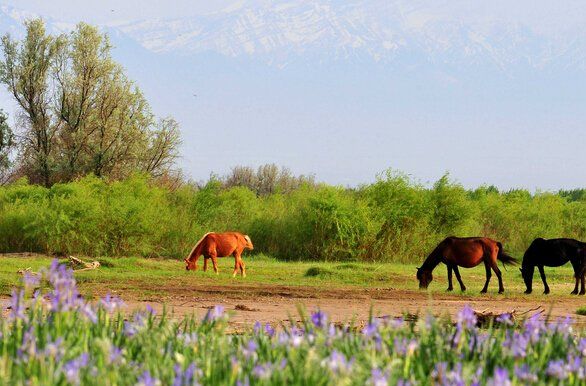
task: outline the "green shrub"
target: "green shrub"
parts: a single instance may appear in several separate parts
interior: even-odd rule
[[[492,187],[482,187],[469,192],[445,175],[429,189],[404,175],[390,170],[381,175],[375,183],[354,189],[312,184],[307,184],[286,193],[281,192],[260,196],[246,187],[223,188],[221,183],[213,179],[201,188],[185,185],[173,190],[156,185],[147,177],[138,175],[123,181],[110,182],[94,177],[88,177],[66,184],[57,184],[50,188],[31,185],[22,180],[0,188],[0,252],[30,252],[108,256],[132,255],[146,257],[184,258],[203,233],[213,231],[239,231],[250,235],[255,245],[255,252],[281,259],[347,261],[357,260],[411,262],[421,262],[438,242],[450,235],[462,236],[481,235],[499,240],[511,254],[520,257],[535,237],[569,237],[586,240],[586,201],[565,194],[543,193],[532,194],[521,189],[502,193]]]

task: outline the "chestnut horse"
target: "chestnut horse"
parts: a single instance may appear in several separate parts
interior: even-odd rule
[[[217,257],[226,257],[232,255],[235,259],[235,265],[233,275],[235,277],[239,268],[243,277],[246,277],[245,265],[241,257],[242,252],[246,249],[253,250],[253,245],[249,236],[236,232],[217,233],[209,232],[204,235],[196,244],[188,256],[185,260],[186,266],[186,270],[197,270],[197,263],[199,256],[204,255],[204,271],[206,271],[208,259],[212,260],[214,272],[218,274]]]
[[[421,267],[417,269],[417,277],[420,289],[426,289],[433,278],[432,271],[438,264],[443,263],[447,265],[448,275],[448,291],[453,291],[452,280],[452,272],[453,270],[459,283],[462,291],[467,290],[461,278],[458,267],[471,268],[476,266],[483,262],[486,270],[486,282],[481,292],[486,294],[491,276],[491,269],[494,270],[499,282],[499,293],[503,293],[504,289],[501,272],[497,264],[497,259],[504,264],[517,264],[516,259],[504,253],[501,243],[485,237],[470,237],[466,238],[448,237],[439,244],[427,258]]]

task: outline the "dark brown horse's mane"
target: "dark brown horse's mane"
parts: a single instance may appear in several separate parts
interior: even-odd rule
[[[444,249],[449,242],[450,242],[452,237],[448,237],[438,244],[434,250],[430,253],[419,269],[423,271],[432,271],[436,266],[440,264],[443,254]]]

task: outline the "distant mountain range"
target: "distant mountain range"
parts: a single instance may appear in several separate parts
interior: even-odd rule
[[[550,34],[515,20],[504,20],[492,16],[460,18],[457,11],[462,2],[408,0],[404,1],[374,0],[364,1],[323,1],[287,0],[236,6],[207,16],[173,20],[154,20],[135,22],[116,27],[153,52],[175,52],[187,55],[211,52],[235,58],[252,58],[280,67],[302,60],[312,63],[330,63],[334,61],[362,62],[367,61],[408,65],[415,65],[419,62],[465,66],[490,65],[505,71],[513,66],[541,69],[551,66],[586,69],[586,24]]]
[[[426,181],[433,180],[447,170],[469,187],[486,182],[502,186],[550,187],[581,186],[586,154],[581,141],[586,120],[586,6],[577,1],[541,2],[539,8],[530,0],[507,1],[437,0],[254,0],[238,2],[219,12],[171,20],[157,19],[106,23],[100,27],[109,34],[115,47],[113,54],[143,90],[157,115],[173,115],[181,123],[185,141],[183,166],[195,179],[207,178],[212,170],[221,173],[238,164],[278,163],[329,182],[351,184],[371,180],[376,173],[390,166],[412,173]],[[23,34],[22,21],[35,14],[0,5],[0,33]],[[45,18],[50,32],[66,32],[75,27],[71,22]],[[0,103],[10,106],[5,93],[0,92]],[[222,140],[221,151],[212,145]]]

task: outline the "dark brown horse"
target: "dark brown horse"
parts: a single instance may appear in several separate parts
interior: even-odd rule
[[[197,263],[199,256],[204,255],[204,271],[207,270],[208,259],[211,259],[215,273],[218,274],[217,257],[235,256],[235,264],[233,275],[234,277],[239,269],[243,277],[246,277],[245,265],[241,257],[242,252],[246,249],[253,250],[253,245],[249,236],[237,232],[215,233],[211,232],[205,234],[196,244],[188,256],[185,260],[186,266],[186,270],[197,270]]]
[[[452,272],[453,270],[459,283],[462,291],[467,290],[461,278],[458,267],[471,268],[476,266],[483,262],[486,270],[486,282],[481,292],[486,294],[491,276],[491,268],[495,273],[499,282],[499,293],[503,293],[504,289],[501,272],[497,264],[497,259],[504,264],[516,264],[517,260],[509,255],[505,254],[501,243],[488,238],[480,237],[470,237],[466,238],[448,237],[439,244],[427,258],[421,267],[417,269],[417,277],[420,289],[426,289],[433,278],[432,272],[438,264],[443,263],[447,265],[448,273],[448,291],[453,291],[452,280]]]

